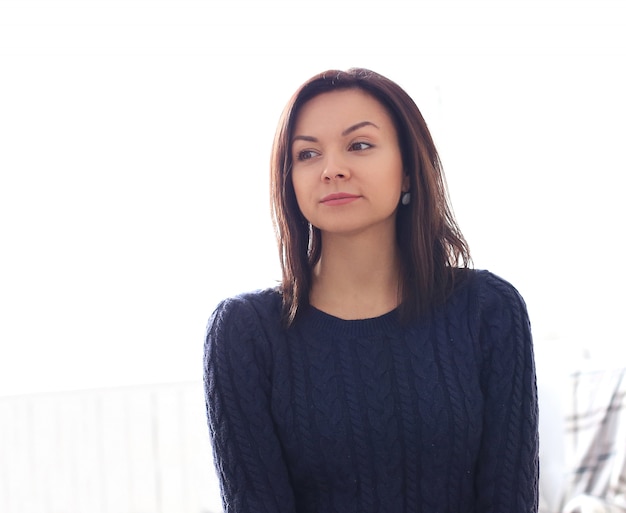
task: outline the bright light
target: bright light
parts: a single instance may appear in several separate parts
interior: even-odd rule
[[[4,2],[0,18],[0,172],[0,235],[2,242],[0,273],[0,394],[193,379],[200,379],[203,330],[211,310],[224,296],[275,283],[279,274],[267,204],[267,164],[274,127],[284,103],[300,82],[324,68],[363,66],[382,72],[405,87],[420,105],[438,143],[447,172],[456,213],[474,251],[477,267],[488,268],[513,282],[526,297],[539,344],[555,338],[580,340],[594,354],[615,356],[616,347],[626,347],[620,321],[626,282],[619,266],[624,248],[622,186],[626,79],[622,71],[625,49],[624,10],[617,3],[581,2],[563,9],[561,3],[449,3],[388,2],[375,12],[351,1],[312,11],[297,3],[179,2]]]

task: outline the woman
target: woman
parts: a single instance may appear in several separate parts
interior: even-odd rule
[[[278,125],[271,161],[272,204],[283,272],[282,284],[274,289],[245,294],[222,302],[210,319],[205,348],[205,380],[208,417],[225,512],[250,512],[529,512],[537,510],[538,447],[536,390],[531,335],[524,302],[512,285],[488,272],[469,270],[469,249],[451,214],[438,154],[417,106],[397,84],[369,70],[327,71],[307,81],[290,100]]]

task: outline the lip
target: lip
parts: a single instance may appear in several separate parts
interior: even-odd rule
[[[333,193],[322,198],[320,202],[321,203],[328,206],[335,206],[344,205],[352,202],[360,198],[360,196],[347,193]]]

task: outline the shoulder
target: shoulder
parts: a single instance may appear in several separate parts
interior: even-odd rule
[[[481,270],[469,269],[462,272],[458,287],[459,292],[463,290],[467,295],[468,300],[483,314],[503,309],[522,312],[526,312],[526,304],[522,296],[514,285],[505,279],[487,270]]]
[[[282,298],[277,288],[273,288],[240,294],[225,299],[218,304],[210,318],[207,327],[207,337],[220,338],[224,336],[242,338],[242,336],[250,336],[255,337],[267,329],[267,326],[280,326]]]
[[[281,300],[281,296],[276,288],[272,288],[239,294],[225,299],[218,304],[209,321],[209,327],[218,326],[235,322],[240,323],[245,323],[253,318],[262,319],[280,317]]]
[[[491,334],[488,338],[501,338],[502,334],[514,332],[520,334],[531,332],[525,301],[515,286],[505,279],[487,270],[464,269],[459,271],[454,292],[448,302],[447,308],[449,315],[465,316],[469,324],[470,332],[476,340],[483,340],[487,334]]]
[[[471,271],[467,281],[468,295],[473,321],[472,328],[484,351],[490,351],[495,350],[508,358],[517,355],[522,357],[521,353],[532,347],[532,341],[531,328],[525,301],[519,292],[511,283],[497,275],[485,270]]]
[[[277,289],[267,289],[243,294],[228,298],[219,303],[208,322],[204,347],[205,368],[206,376],[214,380],[221,370],[227,369],[226,374],[230,374],[234,368],[246,368],[250,374],[255,366],[264,367],[269,365],[272,341],[277,338],[281,324],[281,296]]]

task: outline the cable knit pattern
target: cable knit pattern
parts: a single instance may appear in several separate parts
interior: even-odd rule
[[[523,299],[509,283],[486,271],[471,271],[445,304],[433,309],[432,314],[407,325],[399,324],[395,311],[374,319],[346,321],[309,307],[289,330],[280,327],[281,297],[275,289],[241,295],[221,302],[209,322],[205,347],[205,388],[209,424],[225,513],[388,513],[421,512],[531,513],[537,511],[538,487],[537,395],[530,328]]]

